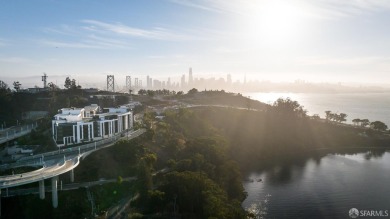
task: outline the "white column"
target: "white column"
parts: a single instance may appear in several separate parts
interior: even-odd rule
[[[121,120],[122,122],[122,117],[120,116],[118,116],[118,132],[119,134],[122,130],[122,125]]]
[[[82,124],[80,125],[81,131],[81,139],[84,139],[84,125]]]
[[[114,135],[115,131],[115,126],[114,128],[115,124],[113,119],[111,122],[111,135]]]
[[[73,140],[74,142],[76,138],[75,137],[75,128],[76,128],[74,124],[73,126]]]
[[[92,140],[91,139],[91,124],[88,124],[88,141]]]
[[[52,202],[53,208],[57,208],[58,206],[58,189],[57,191],[58,176],[56,176],[51,179],[52,185]]]
[[[103,137],[102,131],[103,127],[101,122],[99,122],[100,130],[99,132],[101,137]]]
[[[77,129],[76,133],[77,131],[77,141],[75,142],[80,143],[80,127],[78,123],[76,126],[76,131]]]
[[[74,180],[74,170],[73,168],[70,172],[70,182],[72,182],[73,184]]]
[[[55,123],[56,122],[52,121],[52,135],[54,139],[55,131]],[[56,138],[55,138],[56,140],[58,139]]]
[[[41,200],[45,199],[45,191],[44,180],[40,180],[42,181],[39,181],[39,195],[40,199],[43,199]]]
[[[91,133],[91,137],[92,139],[95,138],[94,133],[94,123],[92,123],[91,126],[92,132]]]
[[[106,135],[105,134],[105,123],[103,120],[102,125],[102,136]]]

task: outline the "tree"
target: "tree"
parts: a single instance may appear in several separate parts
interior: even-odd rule
[[[326,120],[329,120],[327,121],[331,120],[331,115],[332,115],[331,111],[327,110],[329,111],[325,111],[326,116]]]
[[[193,89],[189,90],[187,94],[194,94],[198,93],[198,90],[195,88],[191,88]]]
[[[361,124],[360,123],[362,120],[358,118],[354,119],[352,121],[356,127],[357,126]]]
[[[156,92],[152,90],[147,90],[147,95],[151,97],[155,96],[155,94]]]
[[[49,81],[48,86],[51,91],[58,90],[59,89],[57,85],[52,82],[50,82]]]
[[[16,92],[19,92],[21,88],[21,83],[18,81],[14,81],[13,84],[14,88]]]
[[[140,89],[138,92],[139,95],[146,95],[147,93],[148,92],[144,89]]]
[[[276,100],[273,105],[273,109],[276,113],[291,116],[302,117],[306,116],[306,112],[300,104],[296,101],[294,101],[289,98],[283,99],[284,98],[280,98]]]
[[[380,131],[386,131],[388,127],[387,126],[386,124],[380,121],[374,121],[376,122],[371,122],[371,124],[370,124],[373,129]]]
[[[68,77],[66,77],[64,86],[66,89],[70,89],[72,85],[72,82],[70,78]]]
[[[8,85],[3,81],[0,80],[0,90],[4,90],[8,89]]]
[[[11,95],[11,91],[7,84],[3,81],[0,80],[0,97],[4,97],[9,95],[10,93]]]
[[[76,89],[77,88],[76,81],[77,80],[73,79],[71,81],[71,87],[69,88]]]
[[[318,120],[320,120],[321,119],[319,115],[317,114],[313,114],[315,115],[312,115],[311,119]]]
[[[347,114],[343,113],[339,113],[341,114],[337,115],[338,122],[341,122],[339,123],[344,122],[346,121]]]
[[[371,122],[367,119],[363,119],[360,121],[360,125],[363,127],[367,127],[370,123]]]

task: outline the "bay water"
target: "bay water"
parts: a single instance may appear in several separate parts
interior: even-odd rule
[[[243,183],[248,196],[243,203],[243,207],[250,209],[261,218],[350,218],[349,212],[353,207],[363,212],[371,211],[386,216],[386,211],[389,216],[380,218],[390,218],[390,149],[382,149],[378,152],[372,149],[357,152],[352,150],[348,153],[338,154],[330,153],[315,159],[309,158],[299,163],[276,167],[258,172],[252,172]],[[315,93],[247,93],[242,95],[270,104],[279,98],[290,98],[299,102],[307,110],[309,115],[317,114],[324,118],[326,109],[336,113],[347,113],[347,123],[352,123],[352,119],[356,118],[382,121],[390,127],[390,93],[337,93],[333,94]]]

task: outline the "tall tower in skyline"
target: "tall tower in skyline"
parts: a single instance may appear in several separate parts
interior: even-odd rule
[[[188,85],[191,86],[193,85],[193,80],[192,69],[190,66],[189,71]]]
[[[151,88],[150,81],[151,77],[150,79],[149,75],[147,75],[146,82],[146,86],[147,90],[149,88]]]
[[[43,76],[42,75],[42,80],[44,84],[44,87],[42,88],[46,88],[47,86],[47,77],[48,77],[45,72]]]
[[[115,75],[107,75],[107,91],[114,92],[115,92],[114,76]]]
[[[139,83],[138,78],[133,79],[135,80],[135,84],[134,82],[135,85],[135,88],[138,89],[139,87]]]
[[[232,79],[230,74],[227,74],[227,83],[230,84],[232,83]]]
[[[130,91],[131,89],[131,77],[130,76],[126,76],[126,87],[127,91]]]
[[[185,75],[182,75],[181,80],[181,86],[183,89],[186,85],[185,79]]]

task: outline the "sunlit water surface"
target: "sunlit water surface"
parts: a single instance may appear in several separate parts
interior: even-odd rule
[[[383,122],[390,127],[390,93],[337,93],[333,94],[317,93],[244,93],[243,95],[262,102],[271,104],[280,97],[286,98],[288,97],[299,102],[307,110],[309,115],[318,114],[324,119],[326,109],[336,113],[347,113],[347,122],[352,123],[351,121],[356,118],[365,119],[369,119],[370,121],[374,121],[378,120]]]
[[[356,208],[360,210],[390,210],[390,153],[383,151],[374,155],[369,152],[350,155],[329,154],[322,158],[317,160],[309,159],[299,165],[290,165],[282,167],[278,167],[262,172],[255,172],[249,175],[248,180],[244,182],[245,189],[248,193],[248,198],[242,203],[245,208],[253,207],[253,205],[260,206],[260,211],[265,218],[349,218],[348,213],[351,208]]]

